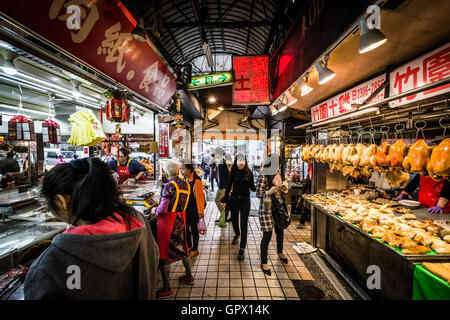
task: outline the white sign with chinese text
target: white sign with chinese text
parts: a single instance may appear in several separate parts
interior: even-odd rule
[[[337,95],[311,108],[311,117],[313,122],[322,121],[331,117],[353,110],[351,106],[353,104],[362,104],[386,79],[386,75],[384,74],[365,82],[355,87]],[[380,101],[384,99],[385,90],[381,90],[379,94],[372,99],[369,103]]]
[[[438,81],[450,76],[450,43],[447,44],[433,51],[403,65],[390,73],[390,94],[391,96],[400,94],[406,91],[431,83]],[[450,91],[450,84],[442,86],[403,98],[389,103],[390,107],[394,107],[406,104],[448,92]]]

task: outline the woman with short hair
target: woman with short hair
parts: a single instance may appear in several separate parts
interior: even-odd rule
[[[168,160],[165,164],[164,168],[169,180],[164,186],[162,191],[160,203],[155,213],[158,215],[157,240],[160,252],[160,266],[163,283],[163,288],[157,291],[157,297],[170,297],[172,294],[170,283],[170,264],[180,260],[182,261],[186,271],[186,274],[178,278],[179,281],[192,285],[194,284],[194,279],[192,275],[186,233],[186,209],[189,201],[190,193],[190,185],[180,177],[180,164],[172,160]]]

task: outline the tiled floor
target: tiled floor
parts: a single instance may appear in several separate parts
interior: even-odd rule
[[[234,233],[230,222],[224,229],[219,228],[215,222],[219,215],[215,202],[209,202],[206,209],[205,219],[207,224],[207,234],[200,237],[199,248],[200,254],[191,261],[195,282],[193,286],[178,283],[178,277],[184,274],[184,267],[180,261],[171,265],[171,283],[173,294],[171,299],[196,300],[260,300],[287,300],[299,299],[291,280],[314,280],[289,242],[309,241],[310,227],[299,230],[295,228],[297,222],[293,222],[285,231],[285,237],[284,250],[289,260],[289,264],[284,264],[280,261],[276,252],[275,233],[269,246],[268,263],[272,271],[271,276],[267,276],[261,271],[260,260],[260,244],[262,235],[258,217],[249,217],[249,223],[247,247],[245,253],[245,259],[239,262],[236,258],[240,246],[231,244]],[[158,288],[162,286],[160,274],[158,277],[159,281]]]

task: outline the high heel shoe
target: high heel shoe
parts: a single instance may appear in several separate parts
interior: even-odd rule
[[[279,255],[278,255],[280,260],[283,262],[281,263],[288,264],[288,259],[286,257],[282,257]]]
[[[271,270],[269,269],[264,269],[262,264],[261,263],[261,268],[264,274],[268,275],[269,277],[271,274]]]

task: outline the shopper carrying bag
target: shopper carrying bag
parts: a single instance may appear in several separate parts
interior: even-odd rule
[[[288,227],[291,221],[290,215],[285,203],[285,197],[288,192],[287,183],[282,180],[279,168],[279,156],[271,154],[265,161],[258,180],[256,188],[256,196],[261,199],[259,210],[259,216],[261,228],[263,235],[261,242],[261,268],[266,275],[271,275],[271,271],[267,264],[268,247],[272,236],[272,230],[275,229],[277,245],[277,252],[280,259],[283,263],[287,264],[288,260],[283,251],[284,233],[284,229]]]

